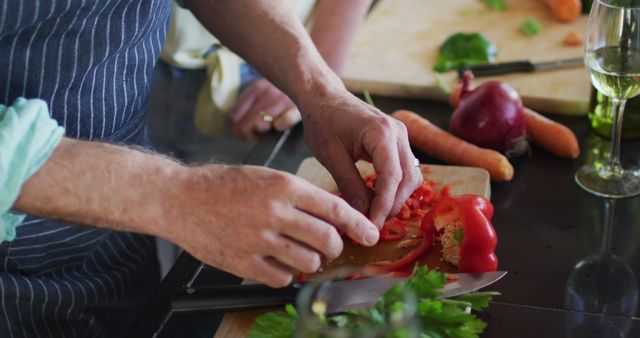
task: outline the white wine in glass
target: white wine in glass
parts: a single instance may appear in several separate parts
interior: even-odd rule
[[[602,94],[611,98],[613,105],[614,122],[612,126],[612,134],[610,158],[604,166],[597,168],[592,165],[585,165],[576,174],[575,178],[577,183],[586,190],[599,196],[614,198],[630,197],[640,194],[640,169],[633,165],[620,163],[620,146],[622,119],[626,100],[640,94],[640,31],[638,26],[640,22],[640,1],[634,0],[595,0],[590,13],[584,52],[585,63],[590,72],[592,83]]]

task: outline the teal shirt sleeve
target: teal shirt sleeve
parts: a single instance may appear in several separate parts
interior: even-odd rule
[[[174,0],[178,6],[183,7],[181,8],[186,8],[184,4],[184,0]]]
[[[0,105],[0,242],[14,239],[16,234],[16,228],[24,219],[25,215],[10,210],[18,196],[22,185],[26,181],[39,169],[52,153],[64,135],[64,130],[55,120],[50,117],[47,105],[44,101],[36,99],[27,100],[19,97],[11,106]]]

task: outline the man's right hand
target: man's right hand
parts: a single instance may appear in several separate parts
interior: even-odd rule
[[[23,186],[13,209],[34,215],[114,230],[144,233],[162,237],[175,243],[205,263],[237,275],[275,286],[284,286],[292,280],[292,269],[311,273],[319,267],[323,256],[331,260],[342,252],[342,240],[338,234],[337,228],[364,246],[377,243],[379,233],[373,224],[339,197],[318,188],[296,176],[260,167],[215,165],[185,166],[164,157],[110,144],[75,140],[64,138],[46,162]]]
[[[259,167],[241,166],[204,165],[186,168],[174,186],[167,186],[161,235],[177,244],[201,261],[231,273],[276,287],[284,286],[291,282],[293,275],[292,269],[308,273],[314,272],[320,267],[322,256],[332,260],[342,252],[343,244],[337,228],[359,243],[368,246],[375,244],[379,236],[377,228],[365,217],[340,198],[290,174]]]

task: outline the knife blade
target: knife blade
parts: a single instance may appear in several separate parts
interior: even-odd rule
[[[299,292],[306,283],[293,283],[292,285],[282,288],[273,288],[260,284],[251,284],[189,288],[178,290],[172,298],[172,312],[177,313],[247,311],[276,307],[294,302]],[[374,305],[383,293],[396,284],[407,280],[407,278],[372,277],[355,280],[333,281],[326,281],[323,289],[325,293],[323,298],[328,300],[327,313],[341,312],[347,309],[365,308]],[[447,283],[442,291],[443,297],[451,297],[474,291],[492,284],[506,275],[507,271],[497,271],[475,274],[458,273],[457,280]]]
[[[490,64],[477,65],[465,67],[458,69],[459,76],[462,77],[463,72],[466,70],[471,70],[475,77],[481,77],[501,75],[520,72],[530,72],[547,71],[557,69],[579,67],[584,65],[584,61],[583,58],[572,58],[570,59],[566,59],[535,63],[530,61],[518,61]]]

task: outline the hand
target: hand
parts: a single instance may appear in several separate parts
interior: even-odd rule
[[[279,131],[283,131],[301,120],[300,113],[292,101],[281,91],[265,79],[260,79],[251,84],[241,95],[229,114],[233,135],[241,139],[251,139],[255,138],[254,132],[264,132],[268,131],[273,127]],[[266,122],[261,114],[269,114],[273,120],[271,123]]]
[[[322,254],[328,259],[335,259],[342,252],[343,242],[335,228],[340,229],[357,242],[369,246],[377,242],[379,233],[375,226],[340,198],[316,187],[301,178],[285,173],[259,167],[209,165],[188,168],[178,181],[176,188],[168,189],[167,205],[163,206],[165,224],[162,236],[172,241],[203,262],[234,274],[276,287],[286,286],[293,278],[292,268],[307,273],[315,272],[320,266]]]
[[[415,157],[411,151],[405,126],[400,122],[361,101],[342,88],[338,90],[313,97],[301,104],[303,115],[303,124],[307,141],[314,154],[325,167],[331,172],[341,191],[351,205],[362,212],[370,211],[370,218],[380,229],[389,215],[395,215],[400,209],[402,204],[422,181],[421,171],[414,164]],[[371,161],[378,176],[373,197],[353,163],[360,159]]]

